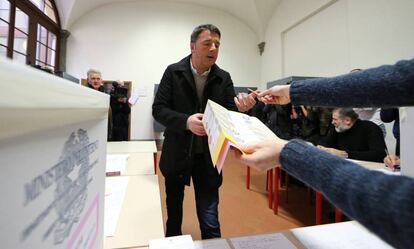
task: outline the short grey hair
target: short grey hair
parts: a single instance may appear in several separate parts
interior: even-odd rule
[[[101,72],[99,70],[95,69],[89,69],[87,73],[87,77],[88,79],[90,75],[93,74],[99,74],[100,77],[102,77]]]
[[[220,31],[215,25],[211,24],[204,24],[197,26],[193,31],[191,35],[191,43],[195,43],[197,41],[199,34],[206,30],[208,30],[212,33],[218,34],[219,38],[221,38],[221,33]]]
[[[343,118],[348,117],[353,121],[357,120],[359,116],[358,115],[352,108],[337,108],[333,110],[333,112],[337,112],[339,116],[340,119],[345,119]]]

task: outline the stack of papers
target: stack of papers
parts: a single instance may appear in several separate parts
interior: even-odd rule
[[[107,237],[114,236],[116,229],[117,222],[118,222],[124,200],[129,178],[127,177],[110,177],[105,179],[105,194],[104,217],[104,236]]]
[[[149,241],[149,249],[195,249],[195,246],[193,241],[191,235],[181,235],[183,236],[178,236],[170,237],[159,239],[153,239]]]
[[[125,172],[127,164],[127,161],[129,157],[129,154],[109,154],[107,155],[106,166],[106,176],[115,176],[120,175]]]
[[[258,143],[273,138],[277,139],[277,136],[265,125],[257,118],[242,113],[231,111],[210,100],[208,100],[202,121],[208,136],[209,148],[213,164],[220,173],[224,163],[224,161],[231,145],[241,151],[240,147],[245,145]]]

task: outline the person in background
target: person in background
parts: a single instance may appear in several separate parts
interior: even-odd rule
[[[360,108],[353,108],[353,109],[358,115],[360,120],[368,120],[374,123],[380,127],[383,133],[383,136],[385,139],[386,135],[386,129],[384,124],[380,118],[380,108],[364,107]],[[350,71],[350,73],[359,72],[363,70],[361,69],[354,69]]]
[[[387,123],[392,122],[394,121],[393,128],[393,133],[395,140],[396,138],[396,143],[395,154],[388,155],[384,158],[384,162],[386,166],[391,168],[392,169],[399,169],[400,163],[400,135],[399,114],[399,109],[397,108],[382,108],[380,112],[380,116],[382,121]]]
[[[119,80],[112,83],[114,89],[113,94],[111,94],[110,104],[112,112],[112,134],[111,141],[128,141],[129,115],[131,111],[130,106],[128,102],[127,96],[118,96],[116,89],[119,88],[124,88],[124,82]]]
[[[294,132],[296,138],[300,138],[313,144],[318,144],[320,136],[319,135],[319,119],[317,114],[312,107],[308,106],[301,105],[300,107],[292,107],[292,111],[291,118],[293,122],[294,126]]]
[[[318,145],[319,148],[335,155],[352,159],[368,161],[382,162],[386,154],[386,146],[381,129],[371,121],[364,120],[360,120],[352,108],[338,108],[333,110],[332,117],[332,122],[334,129],[329,130],[327,137],[321,145]]]
[[[414,203],[414,179],[410,177],[391,175],[363,168],[353,162],[322,151],[298,139],[287,141],[279,139],[273,139],[241,148],[247,153],[236,155],[241,163],[263,171],[279,165],[287,172],[323,194],[332,204],[339,208],[348,216],[356,220],[385,241],[396,248],[411,248],[414,244],[414,214],[412,210]],[[361,107],[365,106],[380,107],[414,106],[414,59],[398,61],[395,65],[386,65],[350,74],[329,78],[321,78],[295,82],[288,86],[276,86],[260,93],[259,100],[269,104],[285,104],[291,102],[295,105],[303,105],[349,107]],[[413,164],[414,162],[404,162]]]
[[[87,73],[87,86],[92,89],[105,93],[105,89],[103,85],[102,76],[100,71],[95,69],[89,69]],[[111,141],[112,137],[112,111],[111,106],[109,106],[108,115],[108,122],[107,137],[107,141]]]
[[[222,183],[222,177],[212,164],[208,146],[207,137],[202,122],[203,112],[209,99],[231,110],[247,111],[254,106],[256,94],[240,94],[236,97],[230,74],[219,67],[215,63],[218,57],[221,35],[220,30],[210,23],[196,27],[192,32],[190,42],[191,54],[180,61],[168,66],[162,78],[152,106],[153,118],[165,126],[164,141],[159,166],[165,178],[165,184],[167,211],[166,236],[174,236],[183,234],[181,228],[182,223],[184,190],[185,185],[190,185],[190,178],[193,181],[197,213],[202,239],[221,237],[220,226],[218,217],[219,189]]]
[[[99,70],[93,69],[89,69],[87,73],[87,83],[88,87],[101,92],[104,92],[104,90],[101,73]]]

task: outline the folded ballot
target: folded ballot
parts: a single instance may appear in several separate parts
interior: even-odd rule
[[[242,151],[241,147],[245,145],[258,143],[262,141],[277,137],[272,131],[257,118],[241,113],[233,111],[230,111],[216,103],[210,100],[208,100],[202,121],[208,137],[209,148],[213,164],[220,173],[225,159],[230,148],[232,146]]]

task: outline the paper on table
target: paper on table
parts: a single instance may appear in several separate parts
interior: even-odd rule
[[[271,233],[273,234],[268,234],[248,236],[235,238],[230,239],[235,249],[296,249],[297,247],[281,233]]]
[[[117,172],[124,173],[127,165],[127,161],[129,157],[129,154],[109,154],[107,155],[106,166],[106,172]]]
[[[224,239],[214,239],[212,240],[208,240],[196,241],[194,242],[195,248],[196,249],[231,249],[226,240]]]
[[[195,249],[193,240],[192,239],[191,235],[184,235],[180,236],[176,236],[159,239],[155,239],[149,240],[149,249]]]
[[[400,171],[396,171],[388,170],[384,168],[382,169],[373,169],[380,172],[381,172],[385,174],[391,175],[395,175],[400,176],[401,174],[401,172]]]
[[[129,177],[110,177],[105,179],[105,192],[104,225],[104,233],[105,237],[114,236],[117,224],[122,207],[128,183]]]
[[[364,228],[353,222],[343,222],[334,224],[292,229],[291,231],[302,244],[307,248],[331,249],[334,244],[336,249],[365,249],[369,248],[382,249],[392,249],[392,247],[387,244]]]

